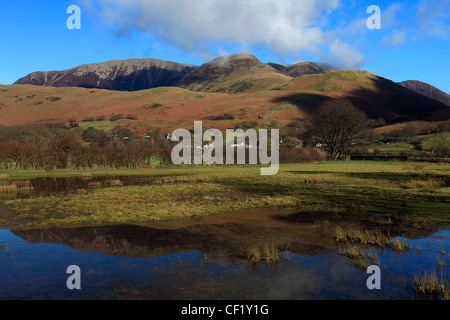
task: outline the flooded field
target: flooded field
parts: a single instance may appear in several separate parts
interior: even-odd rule
[[[414,289],[414,277],[434,272],[441,281],[450,280],[450,230],[435,228],[415,228],[404,223],[401,218],[388,213],[342,214],[287,214],[269,209],[254,209],[217,216],[191,218],[172,222],[162,222],[145,225],[125,225],[67,228],[43,228],[23,230],[0,230],[0,299],[154,299],[158,300],[219,299],[261,300],[334,299],[442,299],[436,295],[419,295]],[[373,232],[404,244],[403,248],[357,243],[344,243],[336,240],[336,231],[348,228]],[[366,284],[368,277],[366,264],[375,264],[381,267],[381,290],[369,290]],[[81,271],[81,290],[68,290],[66,284],[67,266],[78,265]],[[366,254],[359,260],[349,254],[350,249]]]
[[[258,168],[193,168],[158,170],[99,172],[60,172],[58,177],[43,173],[6,174],[0,177],[0,299],[137,299],[160,300],[310,300],[333,299],[339,300],[374,299],[379,300],[450,299],[450,240],[449,219],[449,170],[444,166],[385,163],[328,163],[282,166],[277,176],[272,178],[260,177]],[[68,290],[66,283],[68,278],[67,267],[76,265],[80,268],[82,290]],[[370,266],[379,266],[381,290],[369,290],[367,283],[370,275],[366,272]]]
[[[0,199],[6,200],[21,199],[25,199],[35,197],[60,196],[88,190],[111,187],[144,186],[152,185],[156,184],[167,183],[168,179],[176,177],[175,175],[167,176],[149,175],[111,176],[100,176],[86,175],[78,177],[45,177],[29,179],[13,179],[5,181],[0,181]],[[172,180],[171,182],[176,182],[176,180]]]

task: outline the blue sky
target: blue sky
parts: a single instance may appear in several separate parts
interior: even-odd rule
[[[252,53],[262,61],[289,64],[302,61],[329,62],[343,69],[363,69],[394,81],[421,80],[450,93],[450,0],[436,0],[397,1],[374,0],[370,1],[342,0],[169,0],[40,0],[28,1],[0,1],[0,84],[10,84],[31,72],[68,69],[83,64],[133,58],[154,58],[199,65],[217,56],[245,51]],[[78,5],[81,10],[81,30],[69,30],[65,24],[69,16],[66,12],[69,5]],[[366,22],[370,15],[366,10],[372,4],[381,8],[381,30],[368,30]]]

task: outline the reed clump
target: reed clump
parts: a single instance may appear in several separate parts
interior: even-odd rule
[[[384,248],[390,248],[397,251],[407,251],[412,250],[412,247],[406,240],[397,238],[396,239],[392,239],[378,231],[376,232],[372,232],[358,228],[350,228],[345,230],[340,227],[336,227],[334,238],[335,238],[336,242],[353,244],[370,245],[379,247]]]
[[[372,265],[379,265],[380,261],[378,256],[376,252],[372,250],[366,250],[358,248],[354,246],[353,246],[339,250],[340,254],[345,256],[353,260],[353,264],[358,268],[365,270]]]
[[[263,249],[257,248],[252,248],[248,251],[247,256],[248,258],[251,263],[258,263],[262,261],[265,261],[266,263],[275,262],[279,261],[280,255],[280,254],[277,248],[276,248],[274,244],[270,245],[266,244],[264,248]]]
[[[423,296],[429,296],[429,295],[433,296],[438,297],[444,300],[450,300],[450,286],[448,282],[442,277],[437,276],[436,272],[432,272],[428,273],[426,271],[423,275],[419,274],[415,275],[413,286],[416,293]]]

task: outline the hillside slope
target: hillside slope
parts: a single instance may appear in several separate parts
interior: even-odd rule
[[[306,75],[291,81],[287,87],[282,90],[290,90],[300,92],[284,99],[298,105],[303,105],[303,110],[308,104],[312,110],[318,104],[331,98],[344,98],[349,100],[367,114],[369,118],[377,119],[379,116],[389,122],[395,122],[423,118],[431,114],[439,111],[448,109],[449,107],[440,102],[412,91],[390,80],[377,76],[366,71],[356,70],[351,70],[341,71],[331,70],[315,75]]]
[[[269,65],[262,62],[252,55],[248,54],[236,54],[228,56],[222,56],[204,64],[188,74],[176,85],[192,91],[205,92],[218,92],[234,94],[244,92],[254,92],[264,90],[268,90],[282,85],[293,79],[293,78],[278,71]]]
[[[446,105],[450,107],[450,95],[431,85],[420,81],[409,80],[409,81],[400,82],[399,84],[408,89],[423,95],[430,98],[441,102]]]
[[[67,122],[72,118],[80,122],[86,118],[103,116],[108,120],[112,114],[134,114],[139,121],[132,122],[135,130],[141,133],[151,127],[158,127],[166,129],[191,127],[194,120],[205,120],[226,115],[235,120],[207,121],[209,126],[219,128],[229,128],[243,121],[257,121],[261,124],[268,124],[272,120],[284,122],[307,118],[320,104],[331,99],[345,98],[350,100],[371,118],[383,118],[388,122],[396,122],[411,119],[423,118],[434,113],[440,115],[439,120],[449,116],[447,106],[437,101],[413,92],[391,81],[363,71],[329,71],[315,75],[307,75],[288,81],[285,86],[276,90],[266,90],[233,94],[190,91],[182,88],[172,87],[157,88],[133,92],[110,91],[97,89],[41,87],[22,85],[0,86],[0,125],[17,125],[59,120]]]
[[[244,121],[256,121],[261,125],[268,125],[273,121],[286,124],[295,120],[305,119],[324,102],[342,97],[351,101],[373,119],[383,118],[390,123],[418,119],[441,121],[450,118],[450,108],[445,104],[410,90],[392,81],[361,70],[321,71],[327,67],[309,63],[287,66],[263,63],[253,56],[240,54],[218,58],[199,67],[160,62],[160,72],[147,79],[156,85],[166,81],[173,82],[179,75],[170,72],[180,69],[182,73],[194,68],[174,85],[130,92],[87,88],[49,86],[51,82],[64,84],[64,79],[47,73],[42,75],[47,86],[23,85],[0,86],[0,125],[14,125],[37,124],[48,121],[89,121],[93,118],[106,120],[104,126],[126,125],[138,133],[144,133],[151,128],[159,128],[168,132],[173,129],[192,127],[195,120],[204,120],[205,126],[217,128],[232,128]],[[109,69],[105,64],[98,65],[96,72],[90,65],[89,69],[96,84],[105,86],[113,71],[133,75],[133,66],[125,71],[126,64],[114,62]],[[129,121],[124,119],[117,122],[107,122],[114,115],[132,115]],[[136,81],[123,79],[121,89],[136,87]],[[164,75],[167,69],[174,78]],[[132,61],[131,65],[136,66],[137,61]]]
[[[15,84],[26,84],[40,86],[67,87],[78,87],[103,89],[125,91],[134,91],[164,86],[172,86],[188,73],[196,68],[196,66],[176,63],[172,62],[154,59],[131,59],[122,61],[116,60],[103,63],[89,64],[62,71],[39,72],[35,72],[24,77],[16,81]]]

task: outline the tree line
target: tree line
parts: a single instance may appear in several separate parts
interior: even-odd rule
[[[134,135],[129,129],[118,126],[109,131],[104,131],[93,128],[84,129],[74,126],[70,128],[50,127],[6,127],[0,126],[0,170],[39,170],[84,169],[134,168],[151,167],[166,167],[172,165],[171,156],[172,150],[176,143],[168,140],[165,135],[158,130],[149,133],[147,139],[135,139]],[[280,163],[297,163],[319,161],[325,160],[326,154],[317,148],[297,148],[289,144],[280,146]]]
[[[47,170],[73,168],[77,169],[110,168],[134,168],[172,165],[171,152],[176,143],[169,140],[158,128],[148,132],[145,139],[137,139],[132,131],[119,125],[108,131],[99,130],[93,127],[83,129],[71,122],[68,127],[61,125],[18,127],[0,127],[0,169],[24,169]],[[431,123],[409,123],[390,134],[374,137],[372,128],[385,125],[383,119],[371,120],[347,99],[328,101],[321,106],[306,120],[297,120],[279,128],[277,121],[270,122],[270,127],[279,129],[281,139],[280,164],[324,161],[325,159],[338,160],[354,148],[372,144],[381,139],[400,139],[411,140],[416,134],[448,132],[449,122]],[[256,121],[248,121],[237,124],[247,129],[259,125]]]

